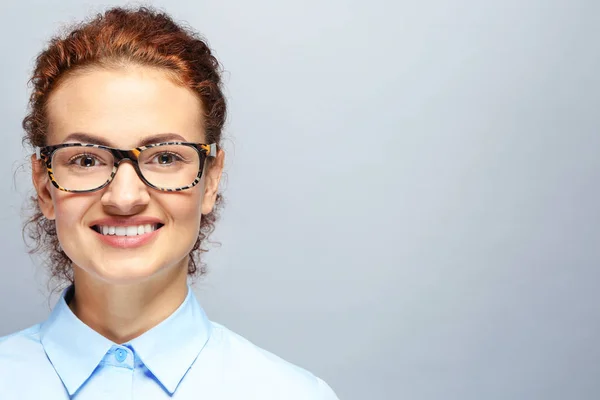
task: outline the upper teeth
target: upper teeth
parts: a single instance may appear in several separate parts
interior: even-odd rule
[[[157,224],[144,224],[146,225],[130,226],[99,226],[100,230],[103,235],[130,236],[141,235],[143,234],[149,233],[157,229]]]

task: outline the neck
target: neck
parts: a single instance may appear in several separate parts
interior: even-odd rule
[[[157,325],[171,315],[184,301],[188,291],[187,282],[187,268],[174,268],[160,276],[149,278],[143,282],[116,284],[99,280],[78,267],[74,266],[75,293],[69,305],[74,314],[83,322],[94,330],[115,343],[120,344],[130,341]]]

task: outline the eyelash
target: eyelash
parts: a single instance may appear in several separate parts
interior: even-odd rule
[[[88,153],[82,153],[72,157],[68,160],[70,165],[71,164],[72,164],[74,160],[77,160],[82,158],[83,157],[88,157],[93,159],[99,162],[101,162],[94,154]]]
[[[165,151],[157,153],[151,158],[153,159],[159,156],[166,155],[171,155],[175,157],[179,160],[183,160],[183,157],[180,155],[174,152],[168,151]]]

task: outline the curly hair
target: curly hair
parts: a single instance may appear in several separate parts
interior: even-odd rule
[[[29,108],[22,125],[25,132],[23,143],[32,147],[46,146],[47,119],[46,108],[50,94],[73,72],[95,67],[117,67],[132,64],[159,68],[167,72],[180,84],[194,91],[201,101],[207,143],[221,144],[222,132],[226,117],[226,102],[222,91],[221,66],[205,42],[196,32],[175,22],[169,15],[147,7],[132,9],[116,7],[72,27],[67,33],[53,37],[46,48],[37,56],[31,82],[33,88],[29,101]],[[61,281],[74,282],[71,261],[61,248],[57,235],[55,221],[46,219],[39,208],[36,193],[30,199],[28,206],[32,213],[25,223],[23,230],[30,254],[44,254],[52,277]],[[201,246],[214,230],[214,226],[223,203],[223,196],[219,192],[213,211],[202,216],[199,235],[189,255],[188,273],[191,277],[206,273],[205,265],[200,262],[200,254],[208,250]]]

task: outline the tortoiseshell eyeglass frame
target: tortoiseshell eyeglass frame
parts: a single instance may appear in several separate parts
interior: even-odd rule
[[[128,150],[118,149],[96,144],[70,143],[40,147],[36,147],[36,158],[45,163],[50,180],[55,187],[62,191],[73,193],[87,193],[100,190],[110,184],[117,172],[118,167],[123,160],[130,160],[139,178],[148,186],[159,191],[172,192],[181,191],[192,188],[200,182],[202,175],[205,161],[207,157],[215,157],[217,153],[217,146],[215,143],[211,144],[206,144],[187,142],[173,141],[175,142],[164,142],[147,145]],[[96,148],[106,150],[112,154],[114,161],[113,169],[108,180],[97,188],[85,190],[71,190],[60,186],[57,182],[54,176],[51,163],[54,152],[64,147],[73,147]],[[148,182],[141,172],[138,163],[140,153],[144,150],[167,145],[185,145],[193,148],[198,152],[199,158],[199,168],[197,176],[191,184],[186,186],[175,188],[160,188]]]

